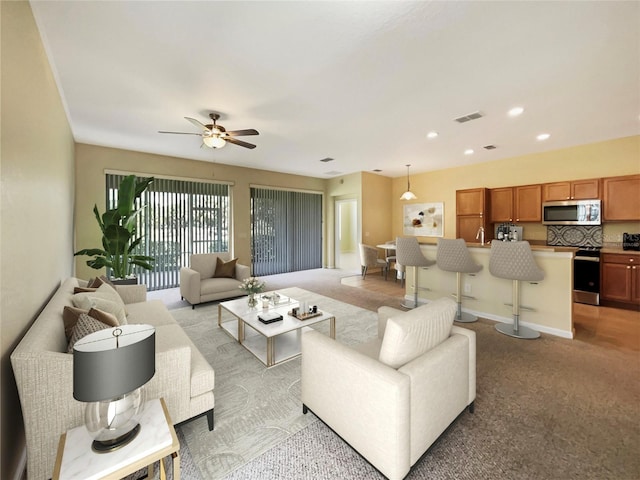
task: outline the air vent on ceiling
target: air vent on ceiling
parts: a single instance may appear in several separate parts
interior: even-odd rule
[[[325,172],[325,175],[330,176],[335,176],[343,174],[343,172],[337,171],[328,171],[330,172]]]
[[[319,160],[322,162],[327,163],[333,161],[334,161],[334,159],[330,157],[326,157],[326,158]]]
[[[497,146],[495,145],[487,145],[483,147],[484,149],[488,150],[492,150],[497,148]]]
[[[478,119],[483,117],[482,113],[478,111],[459,117],[455,119],[454,120],[459,123],[464,123],[473,120]]]
[[[380,169],[373,169],[372,171],[378,173],[383,171]]]

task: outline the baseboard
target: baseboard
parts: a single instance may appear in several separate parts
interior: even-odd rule
[[[531,328],[540,332],[545,333],[563,338],[572,339],[574,338],[574,331],[566,331],[550,327],[529,322],[520,321],[521,325]],[[503,323],[512,323],[513,319],[510,317],[505,317],[484,312],[463,308],[462,311],[485,319]],[[419,306],[429,303],[429,301],[424,299],[419,298],[418,301]],[[406,301],[413,302],[413,295],[405,295],[404,298]]]

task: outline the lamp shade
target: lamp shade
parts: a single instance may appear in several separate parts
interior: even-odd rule
[[[407,170],[407,191],[402,194],[400,198],[400,200],[404,200],[406,201],[411,200],[415,200],[417,199],[416,195],[412,193],[410,189],[409,170],[410,164],[406,164]]]
[[[85,336],[73,346],[73,395],[75,399],[84,402],[96,402],[117,398],[142,386],[150,380],[155,373],[155,328],[149,325],[131,324],[102,330]]]

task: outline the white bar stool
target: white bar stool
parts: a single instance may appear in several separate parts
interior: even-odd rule
[[[427,259],[422,253],[418,242],[415,237],[409,237],[405,238],[399,237],[396,240],[396,261],[405,267],[414,267],[413,276],[414,301],[412,305],[405,303],[400,304],[405,308],[412,309],[418,307],[418,269],[421,267],[428,267],[434,265],[435,261]]]
[[[513,242],[507,242],[492,240],[489,267],[490,273],[495,277],[513,280],[513,300],[512,307],[514,324],[499,323],[495,327],[498,332],[517,338],[526,339],[534,339],[540,336],[539,332],[527,327],[519,325],[520,309],[534,311],[533,308],[520,306],[520,281],[538,282],[544,279],[544,271],[538,267],[533,256],[530,245],[527,241]]]
[[[478,317],[466,312],[462,312],[462,273],[473,274],[478,272],[483,268],[481,264],[476,264],[469,253],[466,243],[463,239],[445,239],[439,238],[437,244],[436,264],[442,270],[456,273],[457,277],[457,286],[455,295],[457,303],[457,314],[454,320],[461,323],[471,323],[477,321]],[[464,295],[464,297],[473,299],[474,297]]]

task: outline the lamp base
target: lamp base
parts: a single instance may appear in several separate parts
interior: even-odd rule
[[[92,450],[97,453],[108,453],[119,449],[130,443],[130,442],[136,438],[141,428],[139,422],[132,430],[116,438],[108,440],[94,440],[92,444]]]

